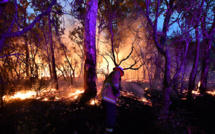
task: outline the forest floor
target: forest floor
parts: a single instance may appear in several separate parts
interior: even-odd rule
[[[170,97],[172,103],[171,104],[169,110],[170,114],[167,122],[164,126],[159,120],[159,112],[161,104],[161,91],[157,90],[148,90],[141,92],[143,90],[139,90],[131,94],[128,89],[143,87],[141,85],[145,83],[131,82],[127,82],[125,88],[128,88],[120,93],[122,94],[119,98],[117,109],[117,119],[116,126],[114,130],[114,134],[215,134],[215,97],[209,95],[196,97],[196,98],[188,102],[187,100],[179,100],[174,97]],[[104,122],[102,114],[102,108],[100,102],[96,105],[80,105],[76,102],[63,100],[57,101],[41,101],[33,99],[28,99],[26,100],[15,100],[5,106],[4,111],[0,116],[0,134],[102,134],[104,129]],[[143,96],[145,96],[149,102],[145,102],[138,100]]]

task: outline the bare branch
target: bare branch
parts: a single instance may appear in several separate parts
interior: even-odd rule
[[[133,47],[134,49],[133,45],[135,41],[132,43],[132,50],[131,51],[126,58],[122,59],[119,64],[119,67],[121,63],[126,60],[130,57],[133,51]]]
[[[50,14],[51,10],[51,8],[55,5],[57,0],[53,0],[48,9],[36,17],[32,23],[28,26],[23,29],[23,30],[15,32],[9,33],[5,33],[1,35],[1,38],[16,37],[18,37],[25,33],[33,28],[36,23],[44,16],[48,14]]]

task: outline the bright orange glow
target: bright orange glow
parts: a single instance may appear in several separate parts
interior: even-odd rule
[[[48,89],[46,90],[41,90],[39,94],[38,92],[38,96],[35,95],[37,95],[36,91],[32,90],[26,91],[21,91],[17,92],[13,95],[7,95],[3,96],[4,101],[8,102],[13,100],[16,99],[22,99],[20,100],[29,99],[35,99],[39,100],[42,99],[42,101],[47,101],[51,100],[48,98],[54,97],[54,101],[58,101],[62,99],[66,99],[73,100],[77,98],[78,96],[79,95],[85,91],[82,89],[72,89],[71,91],[67,90],[70,92],[63,91],[65,92],[61,91],[58,91],[58,93],[56,89]],[[62,96],[61,94],[62,92]]]
[[[199,89],[201,82],[200,80],[198,83],[198,89]]]
[[[200,93],[197,89],[197,91],[194,90],[193,89],[192,94],[196,95],[200,95]]]
[[[69,97],[75,98],[73,99],[77,99],[77,98],[80,94],[84,92],[84,90],[79,90],[81,89],[77,90],[73,93],[71,93],[70,92]]]
[[[144,102],[148,102],[149,101],[145,98],[142,98],[143,103]]]
[[[44,98],[43,101],[48,101],[48,98]]]
[[[215,90],[213,91],[207,91],[207,93],[213,96],[215,96]]]
[[[19,99],[23,100],[29,98],[34,98],[36,96],[36,92],[32,91],[21,91],[19,92],[18,92],[12,96],[8,95],[3,96],[4,100],[7,101],[14,99]]]
[[[90,101],[90,105],[95,105],[99,102],[98,101],[97,99],[93,99]]]

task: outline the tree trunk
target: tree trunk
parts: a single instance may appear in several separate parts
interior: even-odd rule
[[[210,53],[212,41],[208,39],[206,39],[205,43],[206,43],[205,45],[203,57],[202,68],[201,78],[200,82],[201,80],[200,89],[200,93],[203,94],[206,92],[207,88],[207,81],[209,68],[210,60]]]
[[[171,60],[169,54],[169,53],[167,50],[165,56],[164,54],[165,58],[165,68],[163,82],[163,104],[161,112],[161,119],[162,117],[163,121],[166,121],[168,117],[169,112],[170,98],[169,100],[170,88],[170,83],[171,77],[170,73],[171,67]]]
[[[29,50],[27,40],[27,31],[24,35],[25,48],[26,52],[26,58],[25,56],[26,60],[25,58],[26,62],[26,71],[25,69],[26,73],[26,76],[28,80],[29,78]],[[27,25],[27,10],[25,7],[24,11],[25,9],[24,14],[24,27],[28,26]]]
[[[181,81],[180,94],[180,99],[182,97],[184,88],[184,83],[185,69],[185,64],[183,64],[183,69],[181,73],[182,74]]]
[[[59,89],[58,84],[58,80],[56,72],[55,61],[54,51],[53,44],[52,34],[51,25],[51,21],[50,17],[51,17],[49,14],[49,37],[50,41],[51,55],[52,61],[51,59],[52,63],[52,72],[54,80],[54,84],[56,84],[54,86],[56,87],[54,87],[57,91]]]
[[[84,63],[84,58],[81,58],[81,65],[79,73],[79,77],[80,79],[83,75],[84,65],[85,61]]]
[[[191,73],[190,74],[188,89],[188,92],[187,99],[191,99],[192,97],[192,90],[194,90],[195,86],[195,80],[196,78],[198,65],[199,55],[200,42],[199,37],[199,30],[197,26],[195,29],[196,39],[196,43],[195,54],[195,58]]]
[[[158,52],[158,57],[156,59],[155,63],[155,67],[154,80],[160,80],[161,76],[160,77],[161,73],[161,69],[160,68],[162,65],[162,57],[161,59],[162,55],[159,53]],[[160,67],[158,67],[159,65]]]
[[[85,91],[80,101],[81,103],[85,103],[91,99],[91,98],[95,97],[97,93],[96,82],[97,77],[96,76],[96,38],[95,40],[96,34],[96,24],[97,16],[98,4],[98,0],[87,0],[87,6],[85,18],[85,22],[84,41],[84,53],[85,57],[84,72],[84,89]]]

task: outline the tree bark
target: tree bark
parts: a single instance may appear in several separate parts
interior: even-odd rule
[[[190,74],[189,81],[188,90],[187,99],[191,99],[192,97],[192,90],[194,90],[195,86],[195,80],[196,78],[198,65],[199,57],[200,42],[199,37],[199,30],[197,26],[195,29],[196,38],[196,42],[195,55],[194,63],[192,69],[191,73]]]
[[[58,83],[57,72],[56,74],[55,60],[54,52],[53,43],[52,33],[51,26],[51,21],[50,17],[51,17],[49,14],[49,35],[50,43],[51,53],[52,63],[51,61],[52,65],[52,72],[54,80],[54,81],[55,86],[54,84],[55,87],[54,87],[57,91],[59,88]]]
[[[161,118],[165,121],[166,121],[168,116],[169,110],[170,101],[169,97],[170,91],[170,83],[171,77],[170,73],[171,67],[171,61],[168,50],[167,49],[165,56],[164,54],[165,58],[165,68],[163,82],[163,104],[161,112]]]
[[[199,87],[200,91],[201,94],[205,94],[207,90],[207,79],[209,70],[210,58],[210,54],[212,43],[212,36],[214,36],[215,30],[215,14],[214,12],[214,17],[213,22],[209,30],[206,29],[209,29],[205,27],[207,27],[206,21],[207,15],[206,11],[201,19],[201,27],[204,39],[203,42],[205,43],[204,46],[203,56],[202,67],[201,79],[200,82],[201,80],[200,89]],[[209,4],[210,6],[210,3],[206,3]]]
[[[207,90],[207,81],[209,68],[210,60],[210,53],[212,41],[208,39],[206,39],[205,43],[206,43],[205,45],[203,57],[202,66],[201,81],[200,79],[201,83],[200,86],[199,90],[200,88],[200,92],[201,94],[205,94],[205,93]]]
[[[161,76],[161,69],[160,68],[162,65],[162,56],[159,52],[158,54],[158,58],[157,56],[155,63],[155,67],[154,80],[157,80],[155,81],[160,80]],[[159,65],[160,67],[158,67]]]
[[[97,93],[96,82],[97,77],[96,74],[96,33],[96,24],[97,16],[98,4],[98,0],[87,0],[87,6],[85,20],[84,42],[85,63],[84,66],[84,89],[85,91],[80,101],[81,103],[85,103],[91,99],[91,98],[95,97]]]

